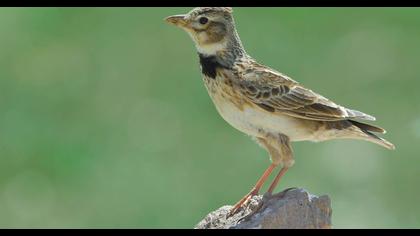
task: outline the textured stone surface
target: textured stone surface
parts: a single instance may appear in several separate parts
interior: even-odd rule
[[[195,229],[245,229],[288,228],[331,228],[331,217],[332,211],[330,198],[326,195],[318,197],[309,193],[305,190],[300,188],[292,188],[271,196],[254,196],[249,203],[234,215],[226,219],[227,214],[232,206],[224,206],[210,213],[200,222],[195,227]]]

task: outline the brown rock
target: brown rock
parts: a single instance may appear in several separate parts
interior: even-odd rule
[[[226,218],[232,206],[224,206],[210,213],[194,227],[197,229],[247,229],[251,228],[256,229],[262,228],[263,229],[274,228],[278,229],[285,228],[331,228],[331,217],[332,211],[330,198],[326,195],[319,197],[311,194],[301,188],[292,188],[270,196],[254,196],[251,200],[249,204],[242,208],[233,216]]]

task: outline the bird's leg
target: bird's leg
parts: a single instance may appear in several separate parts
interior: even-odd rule
[[[230,211],[229,216],[235,214],[240,207],[248,202],[253,196],[258,195],[259,191],[264,183],[272,172],[273,170],[278,164],[272,163],[265,171],[255,185],[248,194],[245,195],[242,199],[238,201]]]
[[[262,208],[265,203],[270,197],[273,191],[277,185],[281,178],[294,163],[292,151],[289,138],[285,135],[280,134],[277,136],[267,136],[265,140],[258,139],[259,143],[263,145],[267,150],[269,152],[272,163],[276,165],[282,164],[283,166],[273,181],[268,190],[264,195],[262,200],[260,201],[258,206],[250,213],[244,218],[252,217],[255,213],[262,209]]]
[[[280,135],[278,140],[280,145],[279,146],[279,151],[281,154],[282,159],[281,161],[283,165],[283,166],[279,172],[276,176],[269,188],[267,192],[270,196],[278,184],[280,180],[287,171],[294,163],[294,161],[292,151],[290,145],[290,141],[288,137],[283,135]]]
[[[276,176],[272,183],[271,184],[267,192],[270,196],[271,195],[273,191],[278,184],[278,183],[281,178],[286,172],[289,168],[290,167],[284,166],[279,172]]]
[[[282,163],[283,167],[275,178],[273,182],[269,187],[268,194],[271,194],[274,189],[277,185],[282,176],[284,175],[288,168],[292,166],[294,162],[292,155],[292,151],[290,145],[290,141],[288,137],[279,133],[278,135],[267,135],[266,138],[257,138],[257,142],[265,148],[269,152],[272,164],[268,168],[261,177],[256,184],[253,189],[238,202],[234,206],[229,212],[228,217],[234,215],[238,211],[240,207],[247,203],[252,197],[252,196],[257,195],[263,184],[269,176],[275,167]]]

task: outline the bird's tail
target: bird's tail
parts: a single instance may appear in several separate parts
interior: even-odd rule
[[[360,135],[357,136],[357,138],[372,142],[382,146],[388,149],[392,150],[396,149],[394,145],[388,141],[384,139],[379,137],[373,133],[371,132],[375,132],[385,134],[386,132],[384,129],[379,127],[359,122],[351,120],[347,120],[350,122],[362,132],[358,132]]]

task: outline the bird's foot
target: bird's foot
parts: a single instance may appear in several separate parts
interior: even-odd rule
[[[253,189],[233,206],[230,211],[226,218],[228,218],[234,215],[238,212],[240,208],[246,205],[252,197],[258,195],[258,191],[259,192],[257,189]]]
[[[270,192],[266,192],[263,196],[258,205],[248,214],[246,216],[239,219],[238,222],[241,221],[245,221],[251,218],[256,212],[263,211],[266,206],[266,204],[273,196],[274,195]],[[275,197],[279,197],[281,198],[289,191],[293,189],[296,189],[296,187],[292,187],[284,190],[283,191],[276,194],[275,193]],[[234,208],[233,207],[230,213],[227,217],[229,217],[233,215],[237,212],[240,207],[234,212],[233,213]],[[252,196],[248,198],[250,199],[253,197]],[[249,194],[245,196],[245,197],[249,195]],[[245,202],[244,204],[241,205],[245,205]]]

